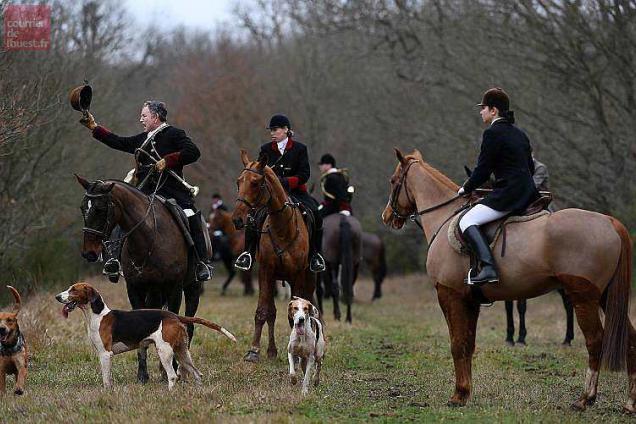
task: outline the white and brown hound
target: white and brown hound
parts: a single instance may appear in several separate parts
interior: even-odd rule
[[[28,356],[27,347],[24,337],[20,331],[17,318],[21,305],[20,295],[14,287],[6,286],[14,296],[15,302],[12,312],[0,312],[0,395],[4,394],[6,389],[6,374],[14,374],[16,377],[16,384],[14,393],[21,396],[24,392],[27,374]]]
[[[87,323],[88,336],[97,352],[100,360],[104,387],[112,388],[111,362],[114,355],[135,349],[155,344],[162,365],[168,377],[168,388],[172,389],[178,377],[172,365],[174,355],[179,363],[179,375],[183,371],[192,375],[198,385],[201,381],[201,373],[194,367],[188,347],[186,324],[200,324],[222,333],[236,343],[235,337],[221,326],[207,320],[195,317],[182,317],[166,310],[144,309],[129,311],[111,310],[107,307],[98,291],[87,283],[78,283],[69,287],[69,289],[57,295],[55,299],[64,304],[62,311],[65,317],[78,306],[82,309]]]
[[[304,299],[294,296],[288,305],[288,318],[292,327],[288,347],[288,355],[290,378],[292,384],[296,384],[297,380],[296,371],[297,364],[300,363],[304,373],[304,377],[302,387],[302,394],[307,395],[312,371],[315,364],[316,369],[314,383],[317,386],[320,380],[320,373],[325,350],[325,341],[322,324],[319,320],[319,311],[312,303]]]

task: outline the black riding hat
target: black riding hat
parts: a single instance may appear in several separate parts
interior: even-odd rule
[[[484,107],[482,106],[494,107],[498,108],[500,115],[509,110],[509,98],[506,92],[502,88],[496,87],[488,90],[484,93],[482,99],[481,103],[478,103],[477,106]]]
[[[276,114],[271,117],[268,127],[266,128],[271,130],[271,129],[287,127],[289,129],[291,129],[291,125],[290,121],[288,117],[282,114]]]
[[[331,154],[327,153],[322,156],[319,163],[317,164],[321,165],[325,164],[329,164],[333,167],[337,166],[336,165],[336,162],[334,157]]]

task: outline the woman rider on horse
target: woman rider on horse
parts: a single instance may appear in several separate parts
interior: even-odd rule
[[[318,211],[318,203],[307,191],[306,183],[310,176],[310,168],[307,150],[306,146],[294,139],[290,121],[285,115],[278,114],[271,117],[268,127],[271,137],[271,142],[261,145],[259,157],[266,154],[267,164],[277,175],[284,189],[296,201],[302,203],[304,207],[312,212],[314,219],[314,229],[311,240],[309,265],[312,272],[322,272],[325,268],[325,263],[321,254],[322,234],[322,217]],[[253,224],[248,221],[245,236],[245,250],[236,260],[235,267],[242,270],[248,270],[252,267],[254,253],[256,249],[257,233],[260,222]]]
[[[529,139],[525,133],[514,125],[514,114],[509,108],[509,96],[500,88],[492,88],[485,92],[481,101],[478,105],[481,109],[480,114],[483,122],[489,126],[483,133],[481,149],[477,165],[468,180],[458,191],[459,196],[468,194],[488,180],[493,172],[495,177],[492,191],[461,218],[459,225],[463,235],[478,258],[481,265],[481,271],[471,270],[470,284],[495,283],[499,280],[493,256],[488,243],[479,226],[511,214],[523,212],[539,195],[532,178],[534,167]]]

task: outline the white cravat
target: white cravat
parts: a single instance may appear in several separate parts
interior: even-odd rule
[[[288,137],[285,138],[285,139],[277,143],[278,149],[281,155],[284,154],[285,149],[288,142]]]
[[[496,122],[499,120],[504,119],[503,117],[499,117],[495,118],[491,123],[491,126]]]

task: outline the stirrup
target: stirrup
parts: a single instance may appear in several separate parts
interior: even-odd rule
[[[326,268],[325,261],[321,254],[317,252],[312,255],[312,256],[310,260],[310,271],[316,273],[323,272]]]
[[[238,269],[243,271],[247,271],[251,269],[252,265],[252,257],[250,252],[248,251],[244,251],[246,252],[241,253],[234,263],[234,267]]]
[[[206,281],[211,279],[213,270],[214,268],[213,266],[202,261],[199,261],[196,267],[196,280],[199,281]]]
[[[471,275],[472,273],[472,268],[470,268],[468,272],[467,276],[464,280],[465,284],[469,285],[470,286],[480,286],[484,284],[491,283],[499,283],[499,279],[497,275],[496,278],[490,278],[486,280],[481,281],[479,280],[473,280]]]

